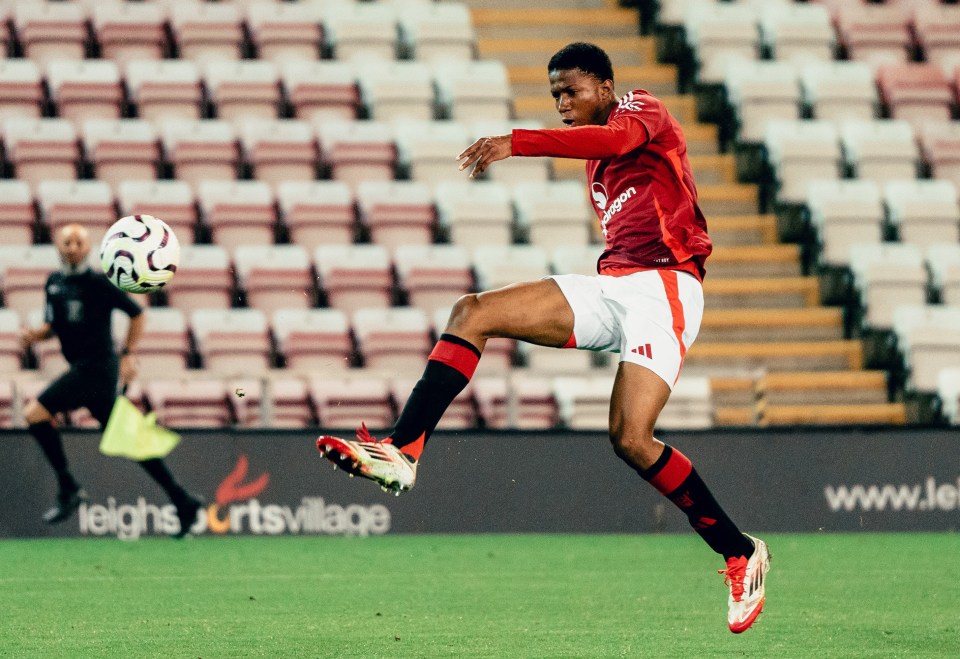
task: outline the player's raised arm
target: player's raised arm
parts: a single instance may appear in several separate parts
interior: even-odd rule
[[[459,167],[460,172],[475,163],[469,178],[475,178],[482,174],[491,163],[508,158],[512,155],[512,135],[507,135],[482,137],[458,155],[456,159],[462,161]]]

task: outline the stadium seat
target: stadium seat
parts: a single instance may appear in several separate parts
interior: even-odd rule
[[[353,314],[352,324],[359,351],[363,358],[365,368],[397,374],[420,373],[433,346],[429,321],[423,310],[413,307],[373,307],[357,309]]]
[[[790,2],[765,2],[756,4],[761,9],[759,22],[762,42],[776,60],[786,61],[803,59],[832,60],[836,44],[836,40],[829,11],[823,6]]]
[[[426,121],[399,120],[393,126],[397,149],[398,163],[405,169],[411,179],[425,183],[434,183],[447,180],[464,180],[465,174],[459,171],[454,157],[470,144],[467,126],[459,122],[446,120]]]
[[[169,51],[165,31],[165,13],[163,8],[157,4],[148,2],[109,2],[101,4],[95,4],[92,8],[91,22],[95,39],[99,45],[102,57],[122,65],[129,61],[137,59],[162,59]]]
[[[939,370],[937,377],[937,394],[941,402],[941,413],[948,423],[954,426],[960,425],[960,368],[952,367],[947,367]],[[0,409],[2,409],[2,403],[0,403]]]
[[[120,70],[114,62],[103,60],[57,60],[49,60],[46,66],[46,78],[51,100],[55,107],[58,116],[76,122],[94,118],[107,119],[119,119],[122,109],[123,93],[121,85]]]
[[[349,313],[364,307],[390,307],[393,284],[389,254],[384,246],[365,244],[356,245],[327,245],[316,248],[314,255],[315,270],[319,276],[321,288],[325,291],[330,306],[341,309]]]
[[[80,155],[76,130],[71,122],[65,119],[47,118],[14,118],[5,120],[3,126],[4,150],[6,159],[14,166],[16,178],[27,182],[33,190],[40,181],[49,180],[68,180],[77,178],[77,171]]]
[[[33,242],[33,237],[36,221],[33,196],[28,185],[23,181],[12,179],[0,180],[0,245],[27,245]]]
[[[676,430],[701,430],[710,428],[714,426],[714,409],[710,381],[708,377],[685,375],[677,380],[669,398],[657,419],[657,428]]]
[[[597,274],[598,261],[603,249],[598,245],[565,245],[555,247],[550,254],[551,271],[555,274],[580,274],[592,276]]]
[[[15,423],[14,414],[15,402],[15,390],[14,383],[8,378],[4,377],[0,379],[0,428],[8,429],[14,427]]]
[[[252,118],[275,119],[279,116],[281,98],[279,70],[273,62],[262,60],[220,60],[206,63],[204,78],[208,99],[214,107],[218,118],[235,122]]]
[[[498,60],[466,61],[453,61],[437,62],[434,66],[434,76],[437,88],[437,101],[446,116],[461,122],[478,120],[489,121],[507,121],[511,114],[511,91],[507,68]]]
[[[430,120],[434,118],[434,80],[430,67],[423,62],[367,59],[357,61],[358,81],[361,101],[372,119],[383,120],[411,119],[416,120]]]
[[[165,159],[173,165],[175,178],[188,182],[196,190],[200,181],[234,181],[237,177],[239,162],[239,147],[235,130],[229,122],[221,120],[211,119],[187,120],[183,119],[168,119],[163,121],[161,135]]]
[[[479,290],[492,290],[518,282],[538,280],[549,275],[547,251],[535,245],[517,245],[483,245],[473,249],[473,263]]]
[[[256,49],[258,59],[268,60],[280,63],[285,60],[316,60],[320,58],[322,35],[321,22],[323,3],[250,2],[246,8],[246,24],[252,43]]]
[[[567,245],[587,245],[590,241],[594,214],[589,204],[583,184],[578,181],[552,181],[548,182],[519,182],[512,188],[518,226],[527,233],[530,243],[546,249]]]
[[[925,260],[931,275],[931,286],[933,290],[938,292],[943,303],[950,306],[960,307],[960,243],[944,243],[930,246],[926,249]]]
[[[314,122],[329,120],[351,121],[356,118],[360,100],[354,68],[349,62],[326,61],[287,61],[283,63],[281,78],[283,88],[297,118]]]
[[[928,122],[920,128],[920,141],[923,157],[930,168],[933,178],[949,180],[960,187],[960,120],[949,122]]]
[[[341,181],[286,181],[276,185],[277,199],[283,224],[289,232],[290,241],[303,246],[311,252],[321,245],[348,244],[353,242],[356,226],[353,194],[349,186]]]
[[[0,277],[5,307],[15,310],[24,319],[31,310],[43,309],[45,297],[44,285],[49,275],[60,267],[60,261],[56,248],[52,245],[0,245]]]
[[[799,118],[800,91],[798,70],[792,63],[777,61],[760,61],[741,59],[728,59],[724,82],[728,99],[736,113],[739,124],[739,139],[745,142],[758,143],[763,141],[767,123],[775,119],[792,120]]]
[[[904,120],[886,119],[880,119],[871,121],[847,121],[841,125],[841,139],[846,163],[854,172],[857,178],[874,180],[881,185],[892,180],[916,178],[917,172],[918,148],[911,125]]]
[[[861,304],[865,307],[864,325],[876,329],[888,330],[892,328],[894,310],[897,306],[922,304],[926,301],[927,275],[920,249],[915,244],[889,243],[855,244],[850,249],[850,266]]]
[[[394,421],[394,412],[388,382],[382,378],[359,374],[351,377],[313,377],[308,383],[311,398],[315,406],[315,415],[323,429],[352,429],[364,423],[371,429],[385,428]]]
[[[158,424],[168,427],[223,427],[232,424],[231,412],[227,402],[228,392],[224,380],[209,378],[153,379],[145,381],[143,385],[144,397],[148,402],[152,411],[156,412]]]
[[[813,117],[819,120],[841,121],[850,119],[859,120],[870,120],[876,116],[878,108],[878,92],[873,71],[868,64],[862,62],[846,61],[819,61],[806,63],[802,66],[800,78],[804,103],[809,109]]]
[[[937,65],[930,63],[905,63],[894,65],[884,65],[879,68],[877,79],[883,103],[888,107],[891,117],[908,121],[918,130],[931,121],[950,121],[954,95],[949,79]]]
[[[116,190],[122,181],[148,181],[157,178],[160,156],[159,138],[155,128],[151,122],[137,119],[87,119],[82,126],[82,135],[85,159],[93,165],[96,178],[109,184]]]
[[[0,382],[8,382],[6,376],[21,370],[24,351],[20,336],[22,325],[19,314],[14,309],[0,308]]]
[[[165,180],[151,181],[123,181],[116,186],[116,194],[121,216],[140,214],[147,214],[163,219],[176,234],[181,247],[194,243],[198,217],[195,196],[189,184],[183,181]]]
[[[908,372],[907,387],[923,393],[933,393],[937,392],[939,371],[944,368],[960,367],[960,308],[937,305],[906,305],[897,307],[894,311],[893,328],[897,341],[897,346]]]
[[[190,314],[190,325],[204,368],[208,371],[238,376],[265,373],[271,366],[271,348],[266,315],[258,309],[197,309]]]
[[[335,121],[315,118],[314,123],[319,141],[322,161],[331,169],[332,178],[346,182],[354,189],[361,181],[372,180],[391,180],[395,178],[394,174],[396,154],[393,132],[388,124],[375,121]]]
[[[176,2],[171,4],[169,18],[170,29],[181,58],[193,61],[199,64],[217,60],[239,60],[243,53],[243,31],[242,20],[238,9],[233,3],[187,2]]]
[[[58,376],[68,369],[69,365],[64,357],[58,340],[45,340],[33,344],[30,350],[34,356],[39,374],[47,378]],[[33,308],[24,316],[27,320],[26,325],[30,327],[36,327],[44,322],[44,311],[41,305]],[[43,386],[39,384],[27,392],[23,392],[26,400],[38,394],[42,390]]]
[[[425,245],[432,242],[436,217],[432,193],[426,184],[415,181],[369,181],[360,183],[357,188],[357,205],[360,223],[369,229],[372,241],[379,245],[391,248],[406,244]]]
[[[0,119],[19,118],[39,118],[43,112],[44,92],[42,77],[39,66],[30,59],[0,59]]]
[[[426,3],[412,2],[403,5],[397,16],[400,31],[399,42],[408,55],[418,60],[429,61],[471,60],[474,54],[476,37],[468,4],[460,2]]]
[[[287,377],[279,378],[272,377],[259,379],[247,378],[231,380],[227,384],[228,399],[235,419],[240,427],[303,428],[313,424],[313,413],[306,382],[300,378]],[[267,398],[267,406],[263,405],[264,393]]]
[[[269,183],[275,187],[286,181],[311,181],[316,178],[318,154],[318,148],[312,127],[308,122],[290,119],[252,119],[243,120],[240,126],[240,137],[245,161],[252,166],[254,178]]]
[[[571,429],[583,429],[606,430],[609,426],[609,410],[613,381],[613,377],[609,374],[588,376],[560,376],[553,379],[555,397],[558,403],[560,416],[564,425]]]
[[[97,180],[72,180],[64,181],[49,180],[38,183],[36,196],[40,213],[40,221],[50,229],[51,235],[55,235],[64,225],[78,223],[87,229],[91,245],[98,247],[107,229],[117,218],[112,190],[107,183]]]
[[[436,426],[436,430],[451,430],[470,429],[476,427],[478,417],[473,392],[474,387],[471,380],[466,386],[454,399],[445,411]],[[391,395],[396,404],[398,410],[402,410],[417,383],[420,368],[410,370],[417,375],[404,375],[390,379],[389,386]]]
[[[499,161],[484,174],[485,179],[511,184],[523,181],[546,181],[551,179],[551,164],[553,159],[540,157],[519,157]],[[467,144],[463,145],[465,147],[482,138],[489,136],[510,134],[514,128],[523,129],[539,129],[544,127],[540,122],[515,120],[505,121],[484,121],[473,121],[469,125],[470,133]],[[578,161],[578,171],[583,171],[584,161]],[[462,152],[462,148],[456,152]]]
[[[269,314],[281,308],[306,308],[314,306],[316,296],[308,251],[301,245],[240,245],[234,252],[234,261],[238,283],[246,293],[248,305]]]
[[[277,221],[274,195],[269,185],[261,181],[242,180],[234,181],[205,181],[199,184],[197,196],[201,210],[201,220],[209,228],[213,242],[230,249],[246,244],[273,244]]]
[[[912,41],[909,29],[909,18],[904,8],[893,5],[864,4],[846,2],[841,5],[835,16],[839,38],[848,55],[849,59],[866,62],[874,67],[884,64],[895,64],[907,61],[912,47]]]
[[[838,132],[833,123],[820,120],[774,120],[767,123],[764,140],[768,160],[772,168],[778,184],[777,199],[782,202],[793,203],[802,203],[806,197],[807,189],[811,181],[837,179],[841,177],[841,152]]]
[[[851,180],[823,181],[815,180],[810,183],[807,193],[807,203],[810,213],[811,223],[815,230],[822,249],[820,259],[822,263],[834,266],[849,266],[850,248],[855,243],[881,243],[885,216],[881,187],[871,180]]]
[[[397,8],[387,3],[335,2],[326,4],[323,20],[324,37],[335,59],[347,61],[357,56],[393,59],[397,56],[398,29],[397,24]]]
[[[137,352],[139,375],[149,377],[170,376],[186,370],[189,365],[190,343],[186,317],[182,309],[170,307],[150,307],[144,310],[144,329],[139,342]],[[122,346],[129,326],[129,318],[121,312],[115,310],[112,328],[116,343]]]
[[[958,61],[957,55],[960,50],[960,7],[941,3],[918,2],[914,7],[913,25],[917,40],[923,51],[926,61],[934,63],[949,77],[954,73]]]
[[[13,24],[19,41],[23,48],[24,56],[36,62],[42,66],[52,59],[68,59],[82,60],[86,53],[88,39],[86,10],[80,2],[18,2],[13,5]]]
[[[200,119],[203,99],[200,71],[194,62],[186,60],[132,60],[126,64],[124,80],[128,99],[136,108],[138,118],[153,121],[176,119],[187,120]]]
[[[476,401],[479,415],[483,420],[486,428],[499,429],[549,429],[555,427],[558,421],[558,407],[554,392],[552,379],[546,377],[528,376],[515,371],[504,377],[477,377],[472,380],[473,395]]]
[[[234,280],[228,253],[223,247],[216,245],[198,245],[190,244],[181,246],[180,261],[176,277],[164,288],[168,303],[188,314],[196,310],[213,308],[226,309],[231,307],[234,297]]]
[[[449,237],[450,242],[467,247],[485,244],[508,245],[512,242],[513,228],[513,212],[511,196],[507,187],[503,183],[491,181],[455,182],[446,181],[436,185],[435,196],[439,224]]]
[[[420,308],[431,314],[442,308],[449,309],[459,297],[473,289],[473,276],[469,265],[469,256],[464,248],[453,245],[410,245],[398,246],[394,253],[394,262],[400,287],[407,292],[410,305]]]
[[[354,350],[348,316],[341,310],[329,308],[317,309],[292,308],[275,310],[272,315],[272,330],[280,353],[285,358],[286,369],[306,373],[322,373],[345,370],[350,367]]]
[[[891,224],[898,229],[901,240],[924,248],[938,244],[960,242],[960,206],[957,187],[951,181],[931,180],[905,180],[888,182],[884,188],[884,197],[888,212],[888,218]]]
[[[753,8],[747,6],[713,2],[689,3],[684,14],[685,39],[693,53],[698,67],[697,78],[700,83],[709,84],[722,83],[726,72],[726,61],[732,58],[757,59],[759,46],[758,18]]]

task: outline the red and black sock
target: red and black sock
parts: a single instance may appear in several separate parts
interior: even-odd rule
[[[393,444],[414,460],[418,460],[425,444],[445,411],[456,397],[467,385],[477,367],[482,352],[469,342],[452,334],[442,334],[429,357],[427,365],[421,378],[415,386],[402,411],[390,435]]]
[[[714,551],[726,558],[742,556],[749,557],[753,552],[753,545],[739,530],[726,514],[697,473],[689,459],[677,449],[666,444],[663,453],[654,465],[640,475],[685,513],[694,529]]]

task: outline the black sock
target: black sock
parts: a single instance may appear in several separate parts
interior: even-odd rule
[[[686,514],[691,525],[695,530],[714,551],[726,558],[741,556],[750,557],[753,552],[753,544],[739,530],[726,514],[698,474],[687,457],[677,450],[665,444],[664,452],[653,466],[642,472],[641,476],[645,479]]]
[[[79,489],[79,485],[69,471],[67,458],[64,450],[60,432],[48,421],[30,425],[27,430],[33,435],[43,452],[48,462],[54,470],[58,481],[58,486],[61,493],[70,493]]]
[[[451,334],[443,334],[430,355],[422,377],[415,386],[402,411],[390,435],[394,445],[415,460],[419,459],[423,446],[435,428],[443,414],[455,398],[467,385],[475,370],[481,355],[480,351],[467,341]]]
[[[186,492],[176,481],[162,459],[158,458],[153,458],[137,462],[167,494],[175,505],[179,505],[187,496]]]

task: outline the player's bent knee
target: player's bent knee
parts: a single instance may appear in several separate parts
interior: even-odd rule
[[[447,325],[447,329],[455,331],[470,326],[480,306],[477,294],[467,294],[460,297],[453,306]]]
[[[48,410],[38,401],[34,399],[27,404],[24,409],[24,419],[28,425],[32,425],[47,422],[51,420],[52,416]]]
[[[625,427],[618,429],[612,430],[609,437],[615,453],[619,457],[630,462],[636,461],[638,456],[647,455],[654,446],[655,441],[652,428],[642,429]]]

